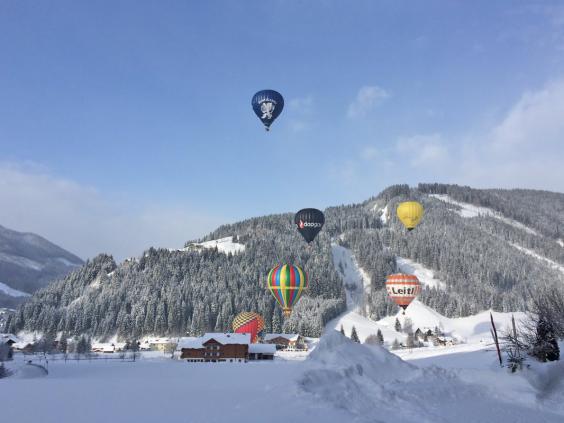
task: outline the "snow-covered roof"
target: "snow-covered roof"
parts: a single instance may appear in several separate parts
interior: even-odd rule
[[[196,349],[203,348],[203,344],[204,344],[212,339],[223,345],[232,344],[251,344],[251,335],[247,333],[244,334],[240,333],[206,333],[204,336],[197,338],[190,337],[186,338],[181,338],[178,344],[178,349],[189,348]]]
[[[288,334],[274,333],[270,333],[272,334],[267,334],[264,336],[264,340],[267,341],[280,337],[284,338],[290,341],[297,341],[299,336],[299,334]]]
[[[143,343],[154,344],[165,344],[176,343],[176,340],[171,338],[148,338],[144,340]]]
[[[6,343],[9,341],[11,341],[15,343],[19,342],[19,340],[15,335],[11,334],[0,334],[0,342],[5,343]]]
[[[272,344],[250,344],[249,347],[249,353],[275,354],[276,350],[276,345]]]

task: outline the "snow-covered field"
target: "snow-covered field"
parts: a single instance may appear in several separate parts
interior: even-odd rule
[[[395,355],[380,347],[357,344],[330,329],[309,356],[303,354],[292,359],[277,358],[274,362],[224,363],[188,363],[156,355],[133,362],[111,361],[50,362],[48,375],[19,361],[9,365],[19,370],[14,376],[0,380],[2,421],[34,422],[167,421],[192,422],[349,422],[562,422],[564,418],[564,363],[536,364],[523,372],[512,374],[496,365],[495,352],[490,349],[475,349],[469,344],[441,349],[439,354],[431,349],[404,351]]]
[[[448,319],[416,300],[407,308],[406,316],[400,313],[375,322],[366,317],[363,299],[370,281],[348,249],[333,245],[333,259],[344,280],[347,293],[347,312],[331,322],[320,340],[310,339],[310,352],[278,352],[274,361],[239,363],[187,363],[158,352],[143,353],[137,362],[117,360],[50,361],[47,376],[39,367],[27,365],[21,355],[7,365],[16,374],[0,381],[0,407],[2,421],[37,422],[163,421],[194,422],[320,422],[327,423],[356,422],[360,423],[385,422],[500,422],[564,422],[564,362],[544,364],[530,362],[530,367],[514,374],[499,366],[491,341],[488,311],[464,318]],[[395,331],[394,324],[397,317],[403,325],[408,317],[416,328],[438,328],[460,342],[456,345],[405,349],[392,352],[385,348],[354,343],[337,331],[342,325],[348,336],[354,325],[361,340],[381,329],[387,346],[397,339],[402,343],[407,335]],[[412,261],[399,258],[398,263],[402,271],[416,273],[423,283],[441,285],[430,270]],[[500,331],[509,325],[511,313],[492,313]],[[525,316],[515,313],[516,320]]]
[[[236,254],[245,251],[245,245],[233,241],[233,237],[226,237],[215,240],[208,241],[200,243],[195,243],[185,248],[178,250],[179,251],[184,251],[191,250],[195,247],[212,248],[217,248],[219,252],[226,253]]]

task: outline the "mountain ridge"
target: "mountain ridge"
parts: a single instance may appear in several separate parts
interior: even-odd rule
[[[545,262],[512,246],[518,246],[564,266],[564,249],[558,242],[564,206],[564,194],[548,193],[548,207],[534,221],[535,209],[542,205],[543,191],[482,190],[445,184],[421,184],[413,189],[406,185],[391,186],[363,203],[326,208],[326,225],[311,247],[307,247],[295,229],[290,213],[258,217],[220,227],[200,240],[187,242],[185,246],[208,242],[208,248],[186,248],[182,250],[149,249],[140,258],[116,264],[111,256],[102,255],[90,260],[81,268],[37,293],[23,305],[8,324],[13,331],[28,330],[90,334],[99,337],[135,337],[152,334],[198,334],[203,332],[228,330],[235,313],[247,310],[259,311],[266,319],[266,330],[298,331],[306,335],[318,336],[327,323],[345,310],[345,292],[342,279],[333,262],[332,244],[336,243],[350,250],[369,279],[364,301],[367,317],[377,321],[397,312],[397,308],[387,297],[384,285],[386,275],[396,272],[402,264],[398,257],[431,269],[446,286],[425,286],[419,300],[446,317],[468,316],[489,309],[500,311],[526,311],[531,297],[539,286],[549,286],[560,290],[564,285],[564,275]],[[310,274],[310,286],[288,319],[284,320],[281,311],[265,288],[265,278],[269,269],[280,261],[299,263]],[[414,231],[407,233],[392,212],[383,220],[382,212],[395,210],[397,203],[408,198],[422,202],[426,209],[423,221]],[[457,201],[493,209],[533,230],[529,231],[490,215],[461,216],[457,205],[434,198],[432,194],[448,195]],[[219,252],[210,241],[229,238],[244,246],[237,254]]]

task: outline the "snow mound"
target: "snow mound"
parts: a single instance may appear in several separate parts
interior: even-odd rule
[[[321,339],[317,347],[304,363],[306,369],[298,382],[299,387],[319,401],[324,401],[341,410],[346,410],[354,416],[354,421],[365,422],[450,422],[458,421],[473,422],[497,421],[501,422],[528,421],[539,421],[538,410],[527,408],[515,403],[509,405],[487,387],[465,383],[453,372],[433,366],[421,368],[413,366],[378,346],[367,346],[355,343],[337,332],[329,330]],[[557,422],[563,417],[546,413],[541,416],[545,422]]]
[[[400,272],[408,274],[412,274],[416,276],[422,284],[430,288],[437,287],[435,288],[446,289],[446,284],[442,281],[434,277],[434,271],[410,259],[404,258],[397,256],[396,261],[397,265]]]

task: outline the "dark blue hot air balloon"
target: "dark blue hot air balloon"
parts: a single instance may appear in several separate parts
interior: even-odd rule
[[[284,105],[284,100],[281,94],[273,90],[261,90],[254,95],[251,103],[254,111],[264,125],[266,130],[268,131],[273,121],[279,116],[283,109]]]

